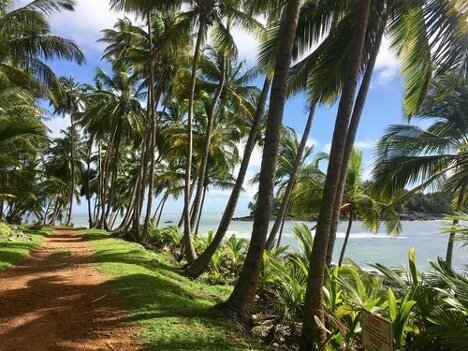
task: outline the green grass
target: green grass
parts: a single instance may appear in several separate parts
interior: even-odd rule
[[[30,250],[40,246],[46,236],[50,233],[50,229],[34,230],[28,230],[24,228],[19,229],[25,234],[25,238],[15,238],[9,239],[13,231],[4,223],[0,222],[0,271],[10,268],[22,260],[29,255]]]
[[[188,280],[177,273],[177,267],[170,262],[167,255],[149,252],[139,245],[114,238],[102,231],[86,231],[85,239],[89,240],[99,264],[99,271],[113,278],[106,283],[110,289],[115,289],[129,297],[129,314],[123,319],[125,323],[136,324],[143,327],[141,338],[142,342],[148,345],[148,350],[258,350],[263,349],[251,341],[240,336],[232,324],[223,317],[222,311],[214,308],[217,303],[226,299],[230,292],[230,288],[223,286],[212,286]]]

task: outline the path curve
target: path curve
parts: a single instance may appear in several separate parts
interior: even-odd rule
[[[136,340],[137,329],[132,327],[123,327],[119,321],[125,317],[125,308],[122,296],[109,290],[103,284],[107,278],[98,271],[92,256],[92,251],[87,242],[83,240],[81,232],[58,230],[44,240],[44,244],[17,266],[0,274],[0,351],[56,351],[88,350],[123,351],[143,350]]]

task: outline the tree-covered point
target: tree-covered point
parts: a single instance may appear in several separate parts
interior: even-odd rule
[[[433,193],[418,193],[413,195],[402,205],[398,209],[400,213],[406,213],[409,211],[422,213],[432,215],[430,214],[441,216],[445,214],[449,214],[453,213],[453,209],[450,194],[443,192],[437,192]]]

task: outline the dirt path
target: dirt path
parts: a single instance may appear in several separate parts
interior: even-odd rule
[[[92,258],[92,251],[86,242],[82,240],[81,233],[76,231],[55,231],[53,235],[47,237],[42,247],[32,252],[31,256],[24,261],[20,265],[0,274],[0,351],[98,350],[123,351],[141,350],[135,339],[137,329],[119,326],[119,321],[125,314],[121,297],[109,290],[102,284],[106,278],[97,271],[97,267]]]

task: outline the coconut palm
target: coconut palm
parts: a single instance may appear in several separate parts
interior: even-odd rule
[[[280,149],[277,172],[277,177],[279,181],[277,185],[278,189],[278,193],[277,198],[282,198],[280,209],[277,216],[266,243],[266,249],[272,248],[274,242],[277,234],[281,235],[282,229],[291,205],[291,195],[294,189],[296,182],[297,175],[301,172],[301,165],[303,165],[308,157],[312,154],[313,148],[306,145],[311,127],[315,108],[311,109],[307,123],[306,129],[299,142],[294,131],[289,131],[283,134],[280,144]]]
[[[85,86],[77,82],[71,77],[61,77],[55,92],[50,100],[54,105],[54,113],[59,114],[65,117],[68,114],[70,118],[70,125],[71,131],[69,135],[72,139],[76,134],[76,120],[83,109],[83,97]],[[74,148],[75,145],[74,140],[70,140],[69,144],[70,148],[71,181],[70,188],[75,190],[76,184],[76,174],[74,169],[75,165],[74,156],[75,151]],[[71,225],[73,202],[74,194],[72,190],[70,196],[66,224]]]
[[[250,29],[258,26],[258,22],[251,17],[242,12],[237,3],[229,0],[197,0],[189,2],[191,6],[189,10],[181,14],[181,25],[184,28],[192,28],[198,25],[197,33],[197,37],[194,50],[188,107],[188,138],[186,158],[186,176],[184,198],[184,233],[186,253],[186,258],[190,264],[195,259],[196,255],[191,238],[190,211],[189,213],[190,196],[192,147],[192,125],[193,107],[195,95],[196,79],[201,47],[208,28],[214,27],[215,39],[219,47],[224,47],[234,54],[237,50],[228,26],[239,26]],[[228,25],[225,24],[223,17],[228,18]]]
[[[199,216],[204,181],[208,163],[213,146],[219,149],[225,143],[226,151],[233,150],[232,143],[239,140],[246,125],[245,121],[251,118],[253,107],[252,101],[256,98],[257,88],[248,84],[255,75],[255,70],[245,70],[243,62],[238,63],[225,49],[217,50],[209,46],[204,52],[204,59],[200,66],[201,74],[204,80],[200,82],[201,89],[214,92],[208,96],[200,96],[204,102],[206,111],[206,122],[201,125],[205,132],[198,175],[198,184],[195,195],[192,217],[192,229],[196,220]],[[220,138],[225,140],[216,140],[215,133]]]
[[[272,203],[276,165],[278,156],[280,135],[286,93],[288,73],[292,55],[293,43],[299,16],[301,1],[297,0],[289,0],[286,4],[283,13],[281,22],[272,88],[265,138],[265,143],[262,161],[258,203],[256,210],[252,236],[246,259],[234,289],[226,304],[230,308],[236,311],[242,316],[247,316],[251,313],[254,303],[268,228],[269,219]]]
[[[314,349],[316,344],[322,344],[325,340],[326,334],[315,321],[314,316],[323,322],[325,317],[322,305],[323,298],[324,266],[328,244],[328,240],[336,196],[340,181],[340,172],[335,171],[341,169],[342,165],[348,129],[354,102],[354,98],[364,45],[371,1],[363,0],[355,10],[359,17],[359,21],[355,20],[353,28],[353,37],[351,41],[345,78],[337,114],[328,166],[327,176],[325,182],[321,207],[319,214],[308,278],[304,309],[304,323],[303,336],[306,350]]]
[[[376,11],[376,7],[372,7],[369,25],[381,23],[373,28],[382,28],[376,32],[380,35],[370,35],[374,31],[368,30],[368,38],[374,39],[375,46],[366,44],[364,54],[365,58],[369,52],[371,58],[355,106],[353,116],[348,124],[346,135],[341,137],[345,144],[340,164],[341,168],[334,168],[335,173],[338,169],[340,174],[337,188],[326,190],[337,193],[329,196],[334,198],[334,208],[331,212],[331,220],[327,222],[324,238],[327,242],[328,252],[331,252],[338,221],[339,208],[344,187],[345,175],[365,99],[370,82],[370,78],[377,53],[380,40],[383,34],[382,25],[387,23],[387,14],[399,12],[397,16],[392,16],[391,27],[394,39],[393,46],[398,49],[398,54],[402,58],[404,75],[407,80],[407,93],[405,104],[408,111],[417,109],[420,105],[431,77],[432,66],[430,62],[435,62],[436,70],[463,64],[466,55],[459,48],[463,40],[463,35],[460,35],[460,25],[465,25],[461,18],[463,18],[460,5],[448,2],[434,2],[405,6],[406,3],[394,2],[388,4],[374,3],[380,6],[384,5],[383,11]],[[434,21],[443,27],[448,36],[438,36],[434,34],[441,28],[433,25]],[[319,257],[315,257],[315,270],[322,271]],[[446,48],[451,46],[455,49],[452,56]],[[316,240],[316,246],[321,245],[321,240]],[[317,315],[315,307],[311,315]],[[320,303],[316,302],[316,308],[320,308]],[[315,278],[323,273],[315,273]],[[317,287],[317,295],[322,293]],[[346,16],[339,22],[344,23]],[[333,237],[329,244],[328,237]],[[332,56],[326,55],[328,61]],[[331,260],[330,253],[327,260]],[[320,78],[320,70],[317,71]],[[431,18],[430,22],[426,18]]]
[[[66,221],[67,225],[71,225],[70,210],[73,200],[80,201],[80,194],[76,182],[85,169],[83,160],[84,161],[86,153],[86,146],[79,133],[76,129],[70,127],[66,130],[62,130],[63,137],[54,139],[52,144],[48,150],[46,164],[47,174],[61,180],[64,184],[68,184],[66,193],[68,197],[68,201]]]
[[[466,79],[456,74],[449,74],[435,81],[431,86],[430,93],[421,110],[414,118],[423,121],[433,122],[426,128],[410,125],[395,125],[390,127],[385,135],[378,144],[378,158],[374,169],[375,187],[381,191],[383,195],[390,196],[407,186],[415,186],[409,194],[431,187],[441,189],[452,194],[454,202],[454,209],[461,212],[466,205],[468,200],[466,195],[468,183],[468,120],[465,112],[468,105],[468,87]],[[447,249],[446,261],[451,264],[454,239],[455,233],[450,233]]]
[[[212,257],[221,243],[228,229],[236,208],[243,186],[252,154],[257,143],[259,136],[268,96],[271,86],[271,76],[274,64],[272,63],[274,55],[271,55],[269,61],[264,66],[266,72],[264,82],[260,94],[255,102],[250,103],[255,106],[250,127],[248,136],[245,143],[244,152],[235,184],[233,188],[216,233],[208,246],[202,254],[191,264],[186,267],[185,272],[190,277],[195,278],[202,274],[209,264]],[[248,13],[252,15],[267,14],[269,23],[276,23],[281,14],[284,3],[276,1],[268,1],[264,2],[254,1],[246,1],[244,4]],[[233,86],[239,86],[239,83],[245,82],[245,78],[241,77]],[[229,78],[225,85],[229,90],[230,82]],[[237,94],[230,94],[236,96]]]
[[[32,88],[30,74],[36,80],[48,87],[56,87],[58,79],[45,61],[57,59],[63,59],[76,62],[80,64],[84,62],[84,56],[77,45],[72,41],[51,34],[47,16],[55,12],[66,10],[73,11],[75,2],[71,0],[36,0],[24,6],[12,10],[8,3],[2,2],[0,18],[0,71],[12,78],[22,86],[30,89]],[[40,94],[44,95],[44,91],[37,83],[33,82],[37,90],[42,90]]]
[[[113,185],[118,174],[118,161],[121,155],[121,146],[142,141],[143,123],[145,112],[139,101],[146,94],[142,88],[140,78],[130,69],[125,65],[113,67],[113,74],[110,75],[101,69],[96,70],[95,81],[96,87],[88,94],[86,110],[82,114],[80,122],[88,133],[105,143],[101,148],[106,150],[99,166],[99,189],[100,217],[97,224],[99,227],[106,228],[113,198],[115,194]]]
[[[401,230],[401,226],[396,212],[393,208],[391,204],[387,204],[379,200],[373,196],[369,188],[364,188],[362,181],[362,152],[355,149],[354,148],[347,174],[345,187],[341,209],[341,214],[347,214],[348,218],[348,225],[346,231],[345,238],[338,262],[338,266],[342,265],[350,233],[352,228],[353,222],[357,217],[361,220],[366,227],[373,232],[377,232],[381,221],[385,222],[387,234],[398,234]]]

